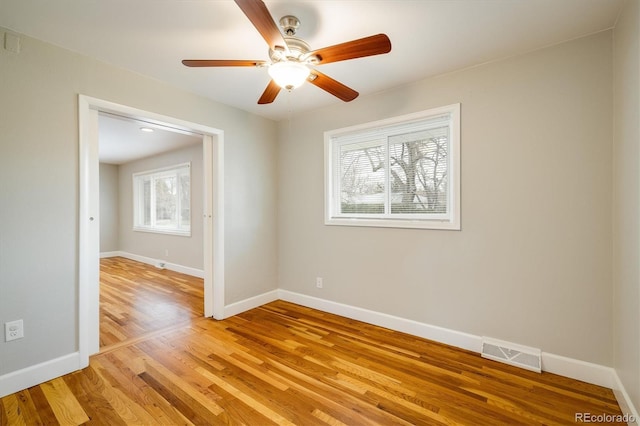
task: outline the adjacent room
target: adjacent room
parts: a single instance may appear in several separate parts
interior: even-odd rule
[[[141,120],[103,113],[99,115],[98,137],[100,228],[100,350],[168,327],[179,325],[204,315],[203,250],[203,216],[191,213],[203,211],[203,137]],[[173,272],[186,273],[179,276]]]
[[[590,423],[639,425],[640,398],[640,0],[279,1],[273,0],[114,2],[7,0],[0,3],[0,319],[0,424],[561,424]]]

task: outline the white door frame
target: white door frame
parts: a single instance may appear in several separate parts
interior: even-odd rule
[[[79,94],[79,275],[78,322],[79,327],[78,348],[82,366],[88,366],[89,356],[99,351],[99,182],[98,135],[98,112],[107,112],[175,128],[181,131],[186,131],[203,135],[204,198],[203,202],[204,228],[204,316],[222,319],[224,314],[224,156],[223,131],[218,129],[146,111]]]

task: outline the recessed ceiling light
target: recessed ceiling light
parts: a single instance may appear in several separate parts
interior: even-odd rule
[[[154,131],[152,128],[148,127],[140,127],[140,129],[141,131],[150,133]]]

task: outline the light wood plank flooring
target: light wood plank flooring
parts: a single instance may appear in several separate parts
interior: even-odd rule
[[[204,315],[203,306],[203,279],[163,269],[158,269],[145,264],[120,257],[100,259],[100,347],[104,348],[118,343],[127,342],[156,331],[182,324],[189,324],[194,318],[200,318]]]
[[[214,425],[218,424],[249,425],[465,425],[574,424],[575,413],[621,414],[612,393],[607,389],[547,373],[537,374],[483,359],[476,354],[278,300],[223,321],[201,318],[196,307],[187,308],[179,326],[150,330],[146,335],[131,335],[106,347],[92,359],[88,368],[0,399],[0,424],[127,425]],[[159,289],[152,273],[149,285],[128,286],[129,297],[153,300]],[[117,317],[109,307],[109,312],[117,318],[133,318],[139,314],[120,312]]]

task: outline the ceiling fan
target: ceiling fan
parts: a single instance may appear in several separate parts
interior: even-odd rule
[[[279,22],[284,32],[283,36],[262,0],[234,0],[268,44],[270,61],[256,60],[182,60],[185,67],[267,67],[271,80],[257,104],[268,104],[273,102],[282,88],[292,90],[307,81],[346,102],[352,101],[360,94],[356,91],[311,67],[318,65],[387,53],[391,51],[391,42],[385,34],[375,35],[315,50],[311,50],[305,41],[294,36],[300,23],[297,18],[289,15],[281,18]]]

